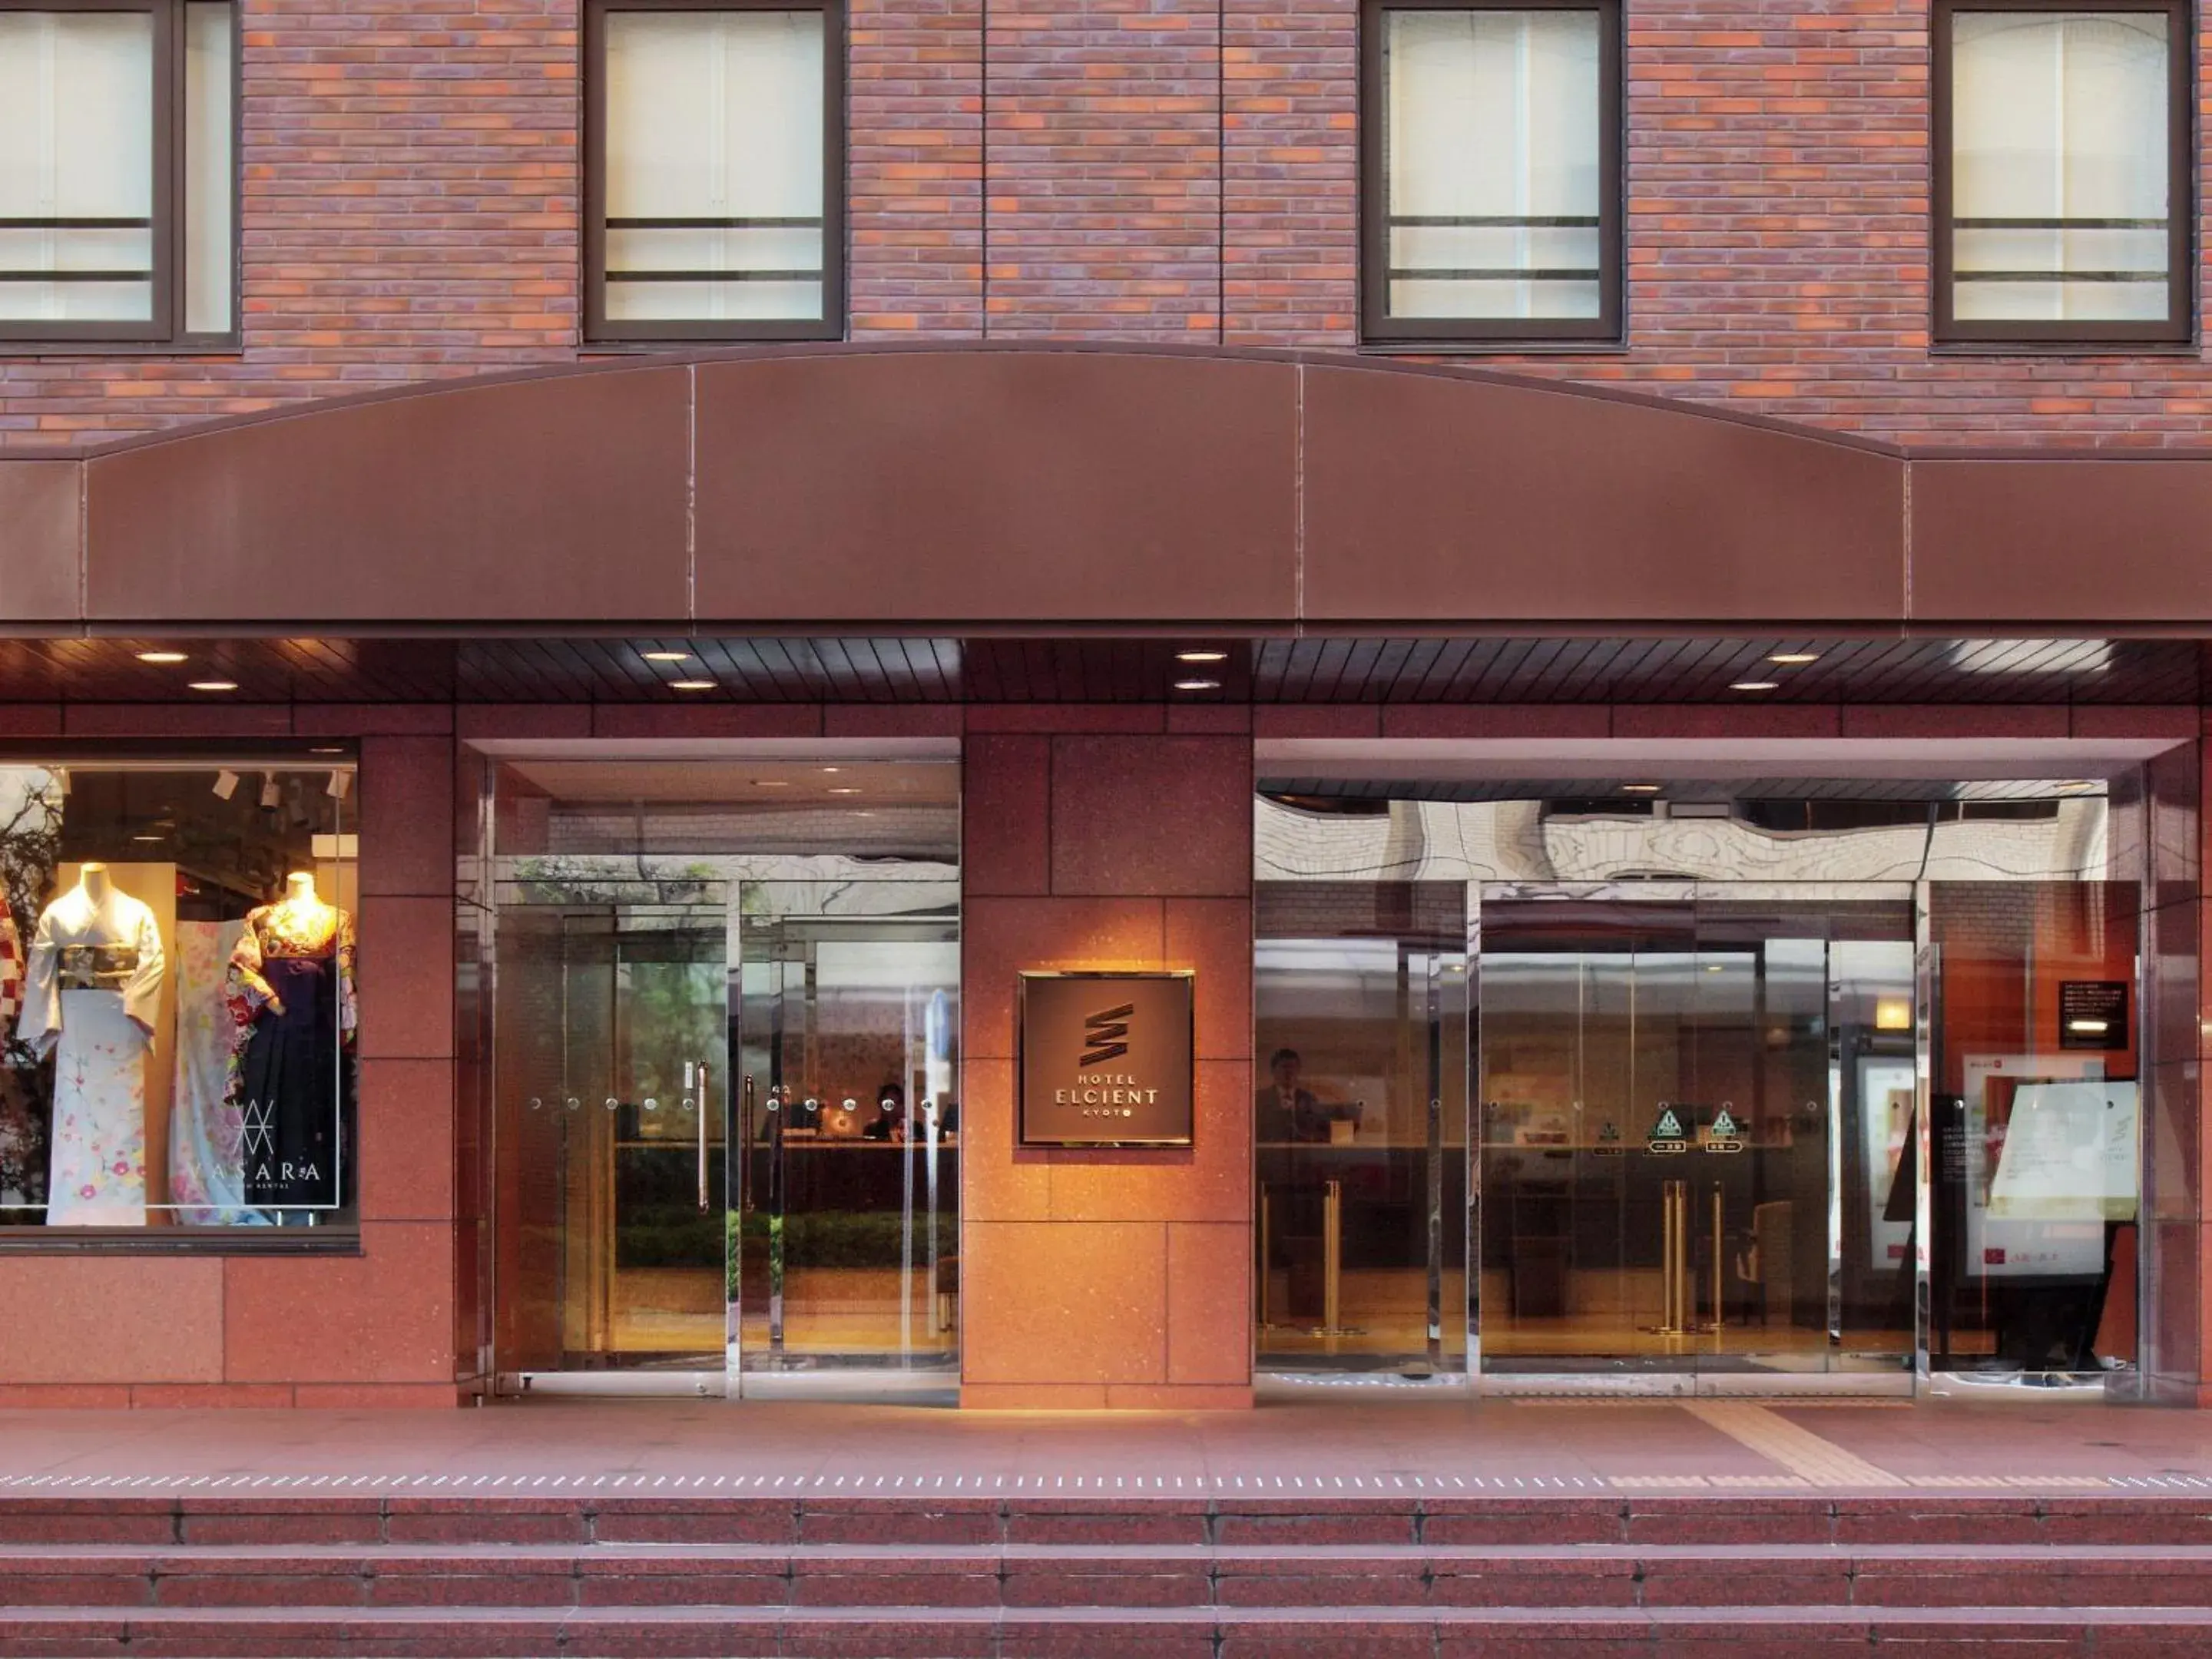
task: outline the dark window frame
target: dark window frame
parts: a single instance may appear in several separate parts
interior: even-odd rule
[[[1378,345],[1474,345],[1514,350],[1544,343],[1601,347],[1623,342],[1625,312],[1624,225],[1626,208],[1622,0],[1361,0],[1359,55],[1360,325],[1363,343]],[[1595,12],[1599,17],[1600,67],[1599,313],[1595,318],[1393,318],[1389,312],[1389,225],[1388,123],[1384,63],[1385,14],[1394,11],[1525,11],[1550,9]]]
[[[0,319],[0,353],[19,356],[48,347],[112,346],[197,349],[234,349],[240,339],[240,247],[243,21],[239,0],[214,0],[229,10],[231,66],[229,186],[230,264],[229,317],[223,330],[191,331],[185,327],[185,249],[186,9],[210,0],[0,0],[0,9],[14,12],[140,12],[151,17],[153,32],[152,196],[150,222],[151,307],[147,320],[27,321]]]
[[[583,337],[586,343],[638,344],[769,340],[841,340],[847,327],[846,218],[847,24],[842,0],[585,0],[583,10],[583,210],[582,235]],[[611,11],[737,11],[816,12],[823,19],[823,315],[818,319],[609,322],[605,308],[605,256],[606,16]]]
[[[2195,40],[2189,0],[1932,0],[1930,12],[1931,340],[1937,347],[2107,347],[2187,343],[2194,339],[2194,218],[2196,209],[2194,120]],[[2168,141],[2167,313],[2162,319],[2045,321],[2029,319],[1960,320],[1955,315],[1953,230],[1954,21],[1960,13],[2163,13],[2167,21],[2169,98],[2167,118]]]

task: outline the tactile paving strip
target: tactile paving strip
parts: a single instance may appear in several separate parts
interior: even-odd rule
[[[1760,1406],[1746,1402],[1715,1400],[1682,1402],[1682,1410],[1812,1485],[1858,1488],[1895,1488],[1908,1485],[1905,1479],[1863,1458]]]

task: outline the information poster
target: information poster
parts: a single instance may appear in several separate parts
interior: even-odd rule
[[[2138,1090],[2133,1080],[2024,1080],[2016,1086],[1985,1188],[1978,1182],[1970,1184],[1968,1219],[1974,1253],[1969,1267],[1990,1278],[2098,1277],[2103,1273],[2106,1223],[2134,1220],[2137,1210]]]

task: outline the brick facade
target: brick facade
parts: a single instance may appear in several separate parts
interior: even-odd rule
[[[850,23],[851,331],[855,337],[1049,337],[1342,347],[1356,344],[1356,0],[856,0]],[[1628,348],[1481,358],[1517,371],[1613,383],[1911,442],[2196,445],[2212,394],[2202,351],[2083,356],[1929,354],[1926,10],[1893,0],[1631,0],[1628,10]],[[578,356],[578,27],[574,0],[390,0],[335,9],[325,0],[244,0],[244,349],[234,354],[0,357],[0,444],[64,444],[390,384]]]

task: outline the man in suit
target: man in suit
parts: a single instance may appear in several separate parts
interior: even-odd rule
[[[1330,1113],[1322,1108],[1310,1091],[1301,1085],[1302,1059],[1296,1050],[1285,1047],[1276,1050],[1268,1062],[1273,1085],[1261,1090],[1255,1103],[1255,1138],[1261,1144],[1303,1141],[1324,1142],[1328,1140]]]

